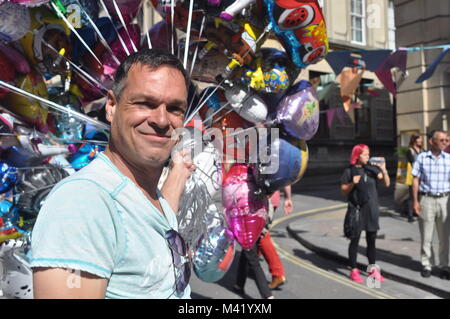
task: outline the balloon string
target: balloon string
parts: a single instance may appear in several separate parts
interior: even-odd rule
[[[188,108],[187,107],[186,115],[188,115],[192,107],[193,103],[195,99],[195,94],[193,94]],[[207,90],[203,91],[202,96],[201,94],[200,100],[202,100],[205,95],[206,95],[207,91],[205,91]]]
[[[125,23],[124,19],[119,7],[118,6],[116,0],[112,0],[113,2],[114,7],[121,23],[126,32],[131,43],[132,47],[135,53],[136,52],[138,51],[136,47],[135,46],[134,42],[133,42]]]
[[[11,85],[1,80],[0,81],[0,85],[12,91],[17,94],[27,97],[32,98],[41,102],[53,109],[62,113],[70,115],[78,119],[87,123],[91,124],[96,127],[110,131],[110,126],[106,124],[89,117],[79,112],[70,109],[38,96],[33,94]]]
[[[175,5],[174,0],[171,0],[171,51],[172,49],[171,53],[174,54],[174,37],[175,33],[174,26],[174,15]]]
[[[106,40],[101,32],[95,23],[84,9],[82,9],[82,10],[93,28],[99,37],[101,42],[106,49],[107,49],[114,61],[118,65],[120,65],[121,64]]]
[[[214,124],[218,122],[224,118],[224,117],[235,110],[231,109],[229,110],[224,114],[219,117],[212,122],[212,124]]]
[[[77,144],[86,144],[86,143],[90,144],[103,145],[107,145],[108,143],[107,141],[93,140],[85,140],[73,139],[69,139],[53,137],[51,139],[55,140],[56,141],[63,141],[68,143]],[[31,135],[22,134],[4,133],[0,133],[0,136],[6,136],[23,137],[27,137]],[[51,146],[53,145],[48,145]]]
[[[228,102],[226,103],[219,108],[219,109],[209,116],[203,121],[205,123],[209,121],[211,119],[222,110],[230,104],[230,102]],[[215,121],[212,124],[217,122]]]
[[[65,23],[76,36],[85,47],[88,51],[95,59],[101,66],[102,64],[98,58],[88,45],[86,43],[79,33],[76,30],[72,24],[68,21],[64,15],[55,4],[56,3],[51,2],[51,4],[54,10],[56,11],[58,15]]]
[[[100,2],[107,16],[110,20],[121,44],[123,48],[127,55],[128,57],[130,54],[130,53],[125,43],[118,30],[113,22],[113,20],[103,0],[100,0]]]
[[[196,115],[206,102],[217,90],[224,82],[226,80],[233,74],[233,71],[226,75],[214,89],[205,101],[198,106],[191,115],[188,116],[187,120],[185,120],[184,125],[185,125],[190,122],[195,115]],[[260,36],[255,42],[255,45],[263,39],[263,38],[271,29],[270,25],[269,24],[264,30]],[[244,58],[251,50],[251,48],[249,48],[244,54],[242,57]]]
[[[67,58],[63,55],[59,53],[56,49],[43,39],[43,44],[47,46],[49,48],[54,52],[59,55],[75,69],[75,70],[86,82],[106,96],[104,91],[103,93],[102,89],[103,90],[107,92],[109,90],[105,87],[104,87],[102,83],[97,80],[89,74]],[[102,90],[99,89],[100,86]]]
[[[188,22],[187,29],[187,33],[185,43],[185,48],[183,64],[184,68],[187,69],[187,65],[188,55],[189,51],[190,37],[192,30],[192,20],[193,10],[194,0],[190,0],[189,9]]]
[[[209,99],[218,89],[228,77],[228,76],[224,78],[223,78],[219,84],[215,87],[207,98],[192,112],[193,113],[189,115],[187,120],[185,120],[184,125],[185,125],[191,121],[194,116],[198,113],[203,106]]]
[[[197,57],[199,46],[200,40],[203,33],[204,26],[206,21],[206,15],[204,15],[202,21],[200,31],[197,42],[196,47],[192,61],[190,73],[190,77],[191,77],[194,69],[195,64],[197,61]]]

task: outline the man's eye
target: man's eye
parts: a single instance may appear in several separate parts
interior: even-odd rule
[[[183,115],[185,114],[185,110],[183,108],[176,106],[170,106],[166,109],[170,112],[178,115]]]

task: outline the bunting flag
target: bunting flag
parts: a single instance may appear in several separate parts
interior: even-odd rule
[[[336,75],[340,74],[345,67],[355,67],[360,65],[359,59],[355,58],[352,54],[358,54],[361,58],[365,65],[364,68],[370,71],[375,72],[379,67],[389,56],[392,51],[390,50],[356,50],[354,51],[336,51],[330,52],[326,58],[326,60]]]
[[[335,114],[340,123],[343,124],[345,123],[345,120],[346,114],[343,108],[337,108]]]
[[[434,73],[436,69],[439,64],[450,50],[450,45],[446,47],[445,47],[439,56],[430,64],[426,70],[416,81],[418,84],[423,82],[429,79]]]
[[[378,78],[383,84],[386,89],[395,96],[397,95],[397,88],[393,80],[391,70],[396,67],[400,69],[403,74],[406,74],[407,56],[407,51],[403,50],[398,50],[387,58],[379,68],[375,72]]]
[[[335,115],[337,110],[336,108],[334,108],[326,110],[327,118],[327,122],[329,130],[330,129]]]

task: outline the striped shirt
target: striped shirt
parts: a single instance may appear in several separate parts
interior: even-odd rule
[[[412,175],[419,178],[420,182],[419,192],[421,192],[434,194],[450,192],[450,154],[443,152],[437,157],[433,155],[431,151],[425,152],[418,155],[417,159],[413,166]]]

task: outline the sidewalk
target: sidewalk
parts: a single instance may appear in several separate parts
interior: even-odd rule
[[[421,266],[419,257],[420,253],[420,234],[417,222],[411,224],[392,210],[393,202],[386,197],[381,197],[380,201],[382,206],[380,217],[380,230],[377,237],[377,263],[380,267],[383,275],[389,280],[395,280],[433,293],[443,298],[450,298],[450,280],[439,279],[439,272],[434,268],[431,278],[423,278],[420,274]],[[349,242],[343,235],[343,221],[347,209],[339,209],[331,211],[302,216],[288,226],[288,231],[296,240],[309,249],[323,256],[333,259],[348,266],[348,246]],[[365,273],[367,265],[365,233],[364,231],[359,244],[358,257],[358,265]],[[436,252],[438,247],[435,233],[434,248]]]

